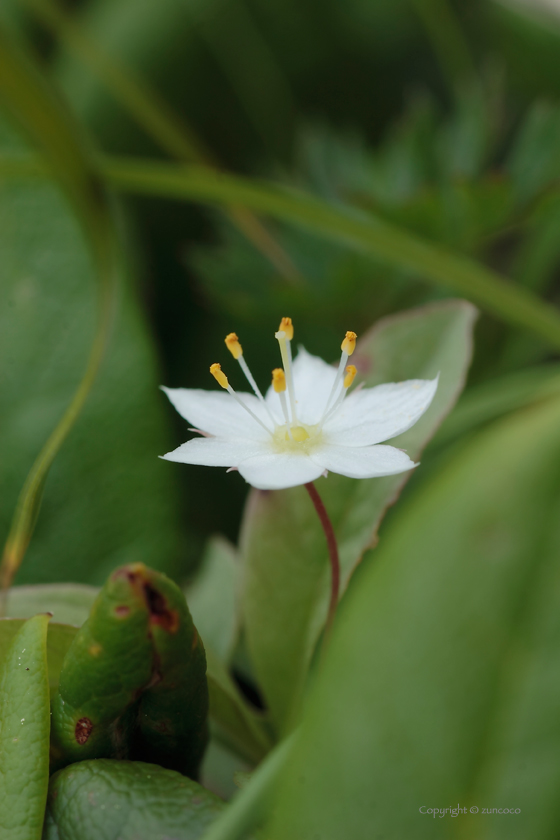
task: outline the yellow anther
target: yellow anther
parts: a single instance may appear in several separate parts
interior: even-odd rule
[[[243,354],[243,350],[238,338],[237,334],[232,332],[225,337],[225,343],[228,349],[236,360],[240,358]]]
[[[294,333],[294,328],[292,323],[292,319],[288,317],[282,317],[278,331],[283,331],[287,340],[292,340]]]
[[[348,365],[345,370],[346,370],[346,375],[344,379],[343,384],[344,389],[348,389],[353,382],[357,372],[357,368],[353,365]]]
[[[277,368],[272,371],[272,384],[275,392],[278,393],[284,392],[286,389],[286,380],[284,370],[281,368]]]
[[[215,363],[210,366],[210,372],[214,377],[221,387],[227,390],[229,385],[228,379],[226,375],[222,372],[220,364]]]
[[[357,334],[352,331],[347,331],[344,339],[341,345],[341,350],[347,354],[348,356],[352,355],[355,349]]]

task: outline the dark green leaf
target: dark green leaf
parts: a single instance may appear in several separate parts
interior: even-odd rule
[[[54,775],[50,784],[46,824],[42,840],[55,840],[78,837],[82,840],[160,840],[167,838],[179,838],[183,840],[197,840],[223,809],[223,801],[195,782],[176,772],[142,762],[132,762],[100,759],[75,764]]]
[[[43,582],[62,578],[99,583],[124,559],[139,560],[176,573],[180,533],[173,475],[156,458],[169,448],[167,431],[157,389],[159,383],[153,352],[140,311],[129,289],[125,289],[114,331],[114,338],[91,398],[49,475],[35,536],[18,580]],[[96,312],[94,274],[87,244],[64,198],[52,184],[16,179],[0,184],[0,256],[4,270],[0,293],[0,371],[2,378],[2,413],[0,541],[5,539],[17,499],[29,468],[64,410],[81,377],[94,332]]]

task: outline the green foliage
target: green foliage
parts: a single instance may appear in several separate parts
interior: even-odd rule
[[[220,799],[195,782],[176,772],[148,763],[101,759],[75,764],[55,774],[51,779],[43,840],[65,840],[79,833],[80,840],[151,840],[166,837],[179,837],[183,840],[198,840],[224,807]]]
[[[43,582],[68,578],[100,584],[109,571],[125,559],[143,561],[176,574],[177,552],[181,537],[173,476],[161,467],[156,456],[169,448],[162,406],[153,398],[158,381],[153,351],[137,306],[128,287],[123,293],[113,341],[99,379],[82,418],[56,462],[47,484],[36,535],[18,581]],[[65,199],[54,186],[26,179],[11,180],[0,185],[0,254],[5,272],[0,294],[2,388],[1,407],[3,419],[0,530],[5,540],[20,488],[42,444],[60,418],[80,378],[95,330],[95,295],[93,270],[87,244]]]
[[[56,622],[61,622],[79,627],[86,621],[99,589],[90,586],[71,584],[45,584],[33,586],[16,586],[11,588],[7,597],[6,616],[13,618],[28,618],[40,612],[50,612]]]
[[[0,831],[4,840],[39,840],[41,836],[48,782],[49,691],[46,656],[48,615],[40,615],[26,621],[14,637],[3,663],[0,692]]]
[[[329,572],[325,538],[304,489],[297,487],[290,490],[271,492],[253,491],[249,501],[242,534],[243,578],[243,610],[248,644],[255,670],[278,733],[291,723],[298,708],[312,654],[326,617]],[[410,378],[433,378],[440,374],[438,390],[431,408],[417,424],[394,442],[415,460],[454,403],[462,387],[471,356],[474,309],[466,302],[444,302],[382,321],[357,346],[355,358],[367,385]],[[320,483],[320,491],[334,526],[340,553],[342,583],[344,587],[366,549],[375,543],[378,527],[388,506],[394,502],[409,475],[403,474],[386,478],[357,481],[335,475]]]
[[[215,537],[208,542],[201,565],[193,582],[185,592],[193,620],[203,639],[206,647],[210,647],[222,661],[228,661],[235,645],[239,629],[239,621],[237,601],[237,568],[239,561],[234,547],[223,538]]]
[[[273,837],[309,836],[313,830],[325,838],[370,838],[372,825],[388,839],[450,837],[457,821],[420,815],[419,807],[477,806],[481,813],[456,817],[467,837],[516,838],[553,836],[559,830],[555,788],[559,777],[558,720],[558,502],[560,489],[558,472],[560,404],[556,398],[498,423],[466,447],[395,516],[372,562],[356,577],[307,708],[301,739],[284,780]],[[484,816],[482,807],[520,808],[520,814]]]
[[[445,0],[308,0],[220,0],[180,3],[163,0],[6,0],[0,11],[0,104],[7,110],[0,129],[1,534],[8,537],[0,579],[8,580],[26,554],[17,582],[50,585],[17,587],[8,595],[0,628],[0,824],[17,840],[38,839],[47,783],[48,685],[54,698],[54,750],[72,746],[61,762],[85,757],[74,738],[94,720],[106,742],[99,754],[142,759],[77,761],[52,778],[43,840],[139,840],[168,837],[240,840],[264,822],[271,838],[441,838],[547,840],[558,835],[558,497],[560,197],[559,19],[512,2],[462,4]],[[328,593],[327,551],[304,489],[250,495],[238,549],[215,531],[235,542],[245,490],[240,478],[194,467],[174,470],[156,459],[174,445],[158,384],[208,387],[208,363],[222,359],[224,333],[237,330],[259,384],[271,380],[273,331],[283,314],[296,320],[296,341],[329,360],[344,330],[376,328],[362,339],[357,364],[366,384],[442,374],[435,403],[419,423],[396,442],[421,461],[397,506],[382,519],[403,488],[403,477],[358,481],[332,476],[318,483],[340,544],[344,596],[329,645],[321,640]],[[227,809],[206,790],[163,765],[194,774],[202,748],[207,695],[212,743],[204,784],[231,795],[233,769],[250,771]],[[185,586],[208,656],[208,670],[180,589],[138,563],[166,570]],[[470,382],[453,410],[467,377],[474,309],[482,309]],[[458,803],[469,812],[436,820],[418,809]],[[34,710],[23,752],[18,737],[19,702]],[[474,814],[472,807],[515,806],[517,815]],[[112,578],[101,594],[94,588],[124,562],[133,578]],[[14,657],[19,647],[41,664],[23,672]],[[66,626],[31,617],[48,610]],[[207,549],[193,580],[197,549]],[[128,606],[126,621],[111,610]],[[11,132],[12,120],[30,145]]]

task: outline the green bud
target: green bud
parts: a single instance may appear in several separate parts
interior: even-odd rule
[[[182,593],[169,579],[141,564],[132,564],[114,571],[92,606],[89,618],[78,632],[63,662],[58,690],[52,701],[51,765],[54,770],[72,762],[101,757],[114,758],[157,756],[158,763],[195,775],[206,741],[206,720],[208,708],[205,655]]]
[[[138,729],[135,735],[133,757],[144,761],[156,763],[195,778],[207,741],[208,688],[206,678],[206,659],[203,644],[194,625],[183,594],[175,584],[164,576],[151,570],[147,570],[150,588],[155,595],[152,602],[151,633],[157,662],[158,676],[142,694],[139,702]]]

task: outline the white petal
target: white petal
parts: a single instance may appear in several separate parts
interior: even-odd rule
[[[303,346],[299,346],[298,353],[293,365],[294,388],[296,399],[296,410],[300,421],[308,425],[313,425],[319,422],[322,416],[336,376],[336,368],[328,364],[319,357],[313,356],[306,351]],[[278,395],[270,388],[266,395],[267,403],[280,415]]]
[[[283,489],[311,482],[320,476],[324,469],[304,453],[297,453],[284,452],[277,454],[264,454],[249,458],[241,462],[238,467],[240,473],[248,483],[259,489]]]
[[[369,478],[397,474],[417,466],[403,451],[391,446],[379,445],[360,447],[332,446],[325,445],[313,452],[313,460],[324,469],[352,478]]]
[[[178,412],[196,428],[213,435],[231,438],[240,437],[245,439],[266,440],[270,435],[240,406],[230,394],[224,391],[207,391],[200,389],[172,389],[161,386]],[[268,428],[272,425],[263,406],[255,395],[244,393],[238,393],[239,397]]]
[[[189,464],[228,467],[236,466],[243,460],[267,451],[266,445],[258,441],[235,440],[220,438],[197,438],[183,444],[173,451],[160,457],[166,460]]]
[[[363,446],[375,444],[392,438],[402,433],[415,424],[429,406],[435,394],[438,383],[438,378],[432,380],[411,380],[399,383],[389,383],[370,388],[365,388],[349,395],[334,416],[325,423],[324,432],[327,441],[340,446]]]

